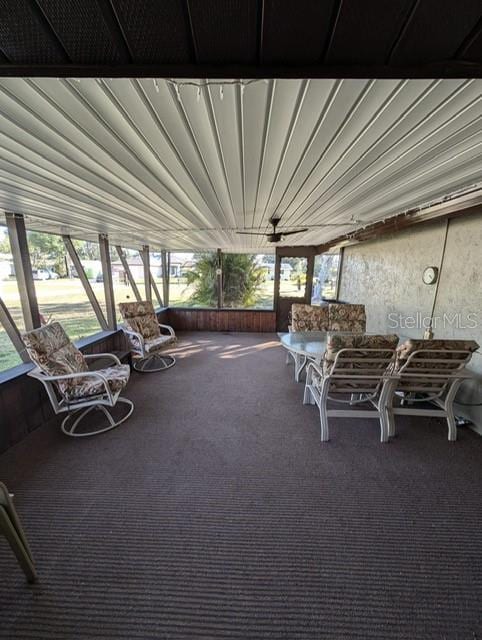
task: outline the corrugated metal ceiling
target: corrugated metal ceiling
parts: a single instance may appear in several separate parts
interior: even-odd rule
[[[4,78],[0,80],[0,208],[33,216],[35,227],[88,238],[107,231],[114,241],[128,246],[148,243],[156,248],[183,249],[219,248],[245,251],[269,246],[261,236],[236,235],[235,229],[269,230],[268,218],[275,213],[282,217],[281,228],[310,227],[308,232],[286,238],[284,244],[316,244],[481,181],[481,80],[276,80],[248,82],[187,80],[117,79],[36,79]]]

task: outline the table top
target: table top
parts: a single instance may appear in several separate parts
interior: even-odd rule
[[[282,334],[280,334],[280,341],[284,347],[293,352],[313,358],[320,358],[324,353],[326,349],[326,340],[327,332],[321,331],[312,331],[308,332],[297,332]]]

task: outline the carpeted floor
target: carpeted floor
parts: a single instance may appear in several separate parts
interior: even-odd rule
[[[460,430],[457,444],[447,442],[445,425],[436,420],[400,419],[398,439],[387,445],[380,444],[377,421],[333,420],[329,444],[319,442],[319,420],[316,407],[302,405],[302,384],[296,384],[275,336],[258,334],[197,334],[185,334],[178,349],[178,365],[162,374],[133,375],[126,395],[136,403],[135,415],[120,428],[93,439],[69,440],[56,428],[42,428],[0,458],[0,477],[11,489],[35,554],[41,581],[36,587],[27,586],[4,540],[0,538],[0,637],[43,639],[105,638],[261,638],[482,640],[481,614],[482,598],[482,438],[467,428]]]

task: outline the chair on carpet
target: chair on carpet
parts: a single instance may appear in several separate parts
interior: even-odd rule
[[[380,422],[380,442],[387,442],[389,437],[386,410],[386,398],[389,391],[387,368],[394,361],[398,335],[374,335],[329,333],[327,337],[327,346],[321,366],[312,362],[308,364],[303,404],[317,404],[320,413],[321,433],[321,442],[329,441],[328,417],[377,418]],[[343,405],[353,406],[370,405],[370,408],[328,408],[328,400]]]
[[[152,372],[166,370],[176,363],[174,356],[161,353],[165,348],[174,344],[177,340],[173,328],[168,325],[159,323],[152,302],[148,301],[119,303],[119,309],[125,324],[122,328],[128,339],[134,360],[134,368],[141,372]],[[162,334],[161,329],[167,330],[168,334]]]
[[[13,504],[12,497],[4,484],[0,482],[0,533],[4,535],[16,557],[29,583],[34,583],[37,579],[37,575],[33,558],[28,542]]]
[[[474,340],[459,340],[437,339],[425,340],[409,339],[398,347],[390,381],[390,391],[387,397],[386,411],[390,437],[395,435],[395,415],[443,417],[447,420],[449,441],[455,441],[457,437],[457,428],[453,408],[454,399],[460,385],[464,379],[471,377],[465,368],[472,356],[479,346]]]
[[[134,406],[131,401],[119,395],[126,386],[130,375],[129,365],[122,365],[116,356],[110,353],[90,355],[83,355],[69,339],[62,326],[57,321],[47,325],[24,334],[23,339],[30,357],[36,367],[27,374],[37,379],[44,385],[55,413],[68,413],[61,424],[61,429],[66,435],[77,437],[96,435],[114,428],[124,422],[132,413]],[[86,431],[78,428],[87,416],[92,422],[92,409],[100,410],[104,421],[99,425]],[[101,358],[110,358],[114,365],[104,369],[92,371],[88,369],[87,360]],[[114,419],[110,410],[119,403],[127,405],[127,412],[119,419]]]

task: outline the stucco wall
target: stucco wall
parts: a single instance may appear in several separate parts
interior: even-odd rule
[[[474,339],[481,345],[481,349],[473,356],[471,367],[477,375],[475,383],[464,383],[457,397],[462,402],[482,402],[482,397],[482,214],[451,220],[449,224],[444,260],[441,264],[446,228],[446,221],[438,222],[374,241],[346,247],[340,282],[340,298],[345,301],[365,303],[367,312],[367,330],[371,332],[393,332],[410,337],[422,337],[424,330],[420,323],[422,319],[430,317],[436,292],[436,285],[425,285],[422,280],[422,274],[426,266],[437,266],[441,269],[439,275],[439,284],[434,307],[435,328],[434,337],[461,337]],[[464,407],[457,405],[457,413],[471,418],[482,434],[482,407]],[[411,317],[415,326],[411,326]]]

